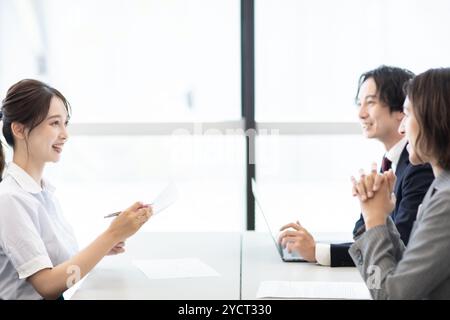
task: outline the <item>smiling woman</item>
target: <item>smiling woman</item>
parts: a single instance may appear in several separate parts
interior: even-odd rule
[[[3,102],[4,118],[4,133],[7,143],[14,148],[14,162],[23,168],[27,168],[35,180],[39,180],[41,174],[40,170],[46,162],[57,162],[68,135],[66,129],[68,122],[70,111],[70,107],[68,102],[60,92],[35,80],[23,80],[12,86],[8,92],[7,97]],[[33,108],[31,111],[29,105],[30,101],[33,101]]]
[[[71,227],[65,220],[54,194],[54,189],[47,180],[42,177],[45,165],[49,162],[58,162],[68,137],[67,126],[70,110],[69,103],[59,91],[40,81],[27,79],[18,82],[9,89],[1,107],[4,135],[7,143],[13,148],[13,161],[8,165],[3,179],[0,184],[0,268],[0,299],[54,299],[62,296],[63,292],[82,278],[107,254],[115,254],[123,252],[124,240],[139,230],[152,214],[152,208],[142,208],[141,203],[137,202],[118,216],[105,231],[85,249],[78,253],[77,243]],[[0,144],[0,177],[5,167],[5,160],[2,147]]]
[[[20,162],[24,159],[30,164],[34,163],[33,158],[44,159],[43,152],[48,152],[48,148],[42,148],[43,141],[28,144],[28,138],[38,137],[42,138],[39,133],[31,135],[31,133],[37,129],[41,130],[47,126],[40,126],[41,123],[51,121],[46,119],[50,114],[52,119],[56,116],[62,119],[64,116],[64,123],[69,118],[70,110],[69,104],[63,95],[57,90],[48,86],[37,80],[25,79],[12,86],[8,91],[7,96],[3,101],[2,110],[3,130],[3,134],[7,143],[16,150],[14,152],[15,162]],[[2,156],[0,176],[0,182],[4,167],[4,159],[2,146],[0,146]],[[36,150],[30,150],[29,147],[36,145]],[[66,140],[66,133],[62,139]],[[22,155],[23,149],[27,153]],[[32,108],[30,108],[30,103],[33,103]],[[21,148],[24,143],[26,148]],[[22,167],[28,164],[22,163]],[[31,167],[31,171],[36,171]],[[48,161],[57,161],[58,159]]]

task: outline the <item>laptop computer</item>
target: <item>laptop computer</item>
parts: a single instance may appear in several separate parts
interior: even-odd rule
[[[260,196],[258,192],[255,179],[252,179],[252,192],[254,196],[255,200],[260,212],[267,227],[270,235],[275,245],[276,249],[279,254],[281,259],[285,262],[305,262],[307,261],[295,252],[289,253],[287,249],[282,247],[281,244],[279,244],[275,234],[272,232],[273,228],[270,224],[266,216],[267,213],[265,213],[262,207],[261,200]]]

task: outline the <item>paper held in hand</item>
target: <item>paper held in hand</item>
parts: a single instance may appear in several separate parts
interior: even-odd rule
[[[162,192],[154,199],[152,203],[144,205],[147,206],[151,206],[153,211],[153,216],[161,212],[170,206],[177,201],[178,197],[178,190],[174,182],[170,182]],[[120,211],[105,215],[104,218],[114,217],[119,215],[122,212]]]

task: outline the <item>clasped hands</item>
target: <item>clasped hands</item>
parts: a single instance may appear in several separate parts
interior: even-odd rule
[[[395,175],[392,169],[383,173],[377,173],[377,166],[374,162],[370,173],[366,175],[362,169],[359,172],[360,176],[358,181],[353,176],[351,177],[352,185],[352,190],[353,196],[358,197],[367,230],[376,226],[385,224],[387,216],[394,210],[396,199],[393,191],[396,179]]]
[[[385,224],[388,215],[392,212],[395,207],[396,198],[393,192],[396,179],[395,175],[392,169],[381,174],[377,173],[377,165],[373,163],[370,173],[366,175],[362,169],[359,172],[360,175],[359,180],[351,176],[353,196],[358,197],[367,230],[376,226]],[[296,252],[302,256],[305,260],[312,262],[316,262],[316,258],[315,254],[316,244],[315,240],[311,234],[297,221],[296,223],[290,223],[284,226],[280,230],[281,232],[278,240],[281,246],[287,248],[289,252]]]

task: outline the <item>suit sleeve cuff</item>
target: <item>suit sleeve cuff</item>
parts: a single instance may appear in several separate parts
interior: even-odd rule
[[[316,247],[315,252],[316,260],[320,265],[329,266],[331,265],[331,263],[330,244],[322,243],[316,243]]]
[[[364,262],[364,258],[366,258],[366,264],[369,265],[372,263],[367,259],[373,258],[373,251],[378,249],[383,246],[387,248],[392,247],[392,245],[388,229],[386,225],[379,225],[368,230],[357,240],[353,243],[349,250],[350,255],[358,269],[362,266]],[[365,253],[366,257],[363,256]]]

